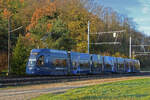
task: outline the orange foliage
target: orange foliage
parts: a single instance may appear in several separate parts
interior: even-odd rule
[[[24,3],[24,0],[20,0],[21,3]]]
[[[4,1],[0,0],[0,4],[2,4],[2,2]]]
[[[30,37],[30,33],[28,33],[24,36],[26,37]]]
[[[31,33],[28,32],[25,36],[25,39],[28,41],[32,42],[33,40],[32,36],[31,38]]]
[[[37,8],[33,14],[32,18],[31,19],[31,24],[25,29],[29,30],[35,26],[38,22],[38,20],[44,16],[53,16],[53,15],[56,11],[56,4],[57,3],[54,2],[50,3],[46,6],[42,8]],[[49,27],[48,28],[51,26],[49,25],[48,24]]]
[[[49,31],[49,30],[52,26],[52,24],[48,23],[47,26],[47,31]]]
[[[11,16],[11,12],[6,8],[3,10],[3,14],[5,18],[9,18]]]

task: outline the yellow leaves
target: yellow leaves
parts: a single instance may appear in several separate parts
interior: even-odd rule
[[[82,21],[70,21],[68,24],[68,28],[70,31],[71,36],[69,37],[71,37],[77,41],[77,44],[75,49],[74,47],[74,51],[83,52],[87,52],[87,46],[86,48],[87,44],[86,40],[87,42],[87,37],[86,30],[87,26],[81,27],[81,24],[84,22]]]
[[[126,55],[119,53],[121,52],[117,52],[112,56],[119,57],[127,58],[127,56],[124,56]]]
[[[78,47],[73,51],[80,52],[87,53],[87,42],[84,41],[83,43],[83,41],[81,42],[76,45]]]
[[[105,52],[100,54],[103,56],[110,56],[112,55],[108,52]]]
[[[69,29],[74,31],[74,32],[80,29],[81,28],[80,25],[81,22],[79,21],[70,21],[72,22],[68,23],[68,27]]]
[[[88,12],[87,10],[83,10],[85,9],[79,6],[81,5],[75,4],[72,2],[80,3],[75,1],[75,0],[71,1],[73,2],[69,1],[70,5],[68,5],[66,6],[66,10],[61,12],[65,13],[61,15],[61,18],[67,23],[68,27],[68,28],[70,31],[70,37],[74,39],[75,39],[75,40],[77,43],[74,49],[72,50],[74,51],[81,52],[85,52],[83,53],[87,52],[87,30],[88,16]],[[80,7],[77,7],[78,6]]]

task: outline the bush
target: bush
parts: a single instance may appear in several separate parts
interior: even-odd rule
[[[28,59],[29,53],[30,52],[29,48],[24,45],[24,38],[20,35],[19,35],[17,43],[15,48],[14,49],[11,62],[11,70],[10,68],[11,74],[20,75],[24,75],[25,73],[26,64]]]

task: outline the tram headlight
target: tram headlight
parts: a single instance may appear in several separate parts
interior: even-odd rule
[[[34,68],[30,67],[29,66],[29,70],[32,70]]]

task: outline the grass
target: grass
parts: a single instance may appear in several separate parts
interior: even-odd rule
[[[84,87],[82,88],[72,89],[67,91],[67,92],[60,94],[48,94],[40,96],[36,98],[31,99],[34,100],[150,100],[150,79],[148,78],[144,78],[146,79],[139,79],[126,81],[110,83],[98,85]]]

